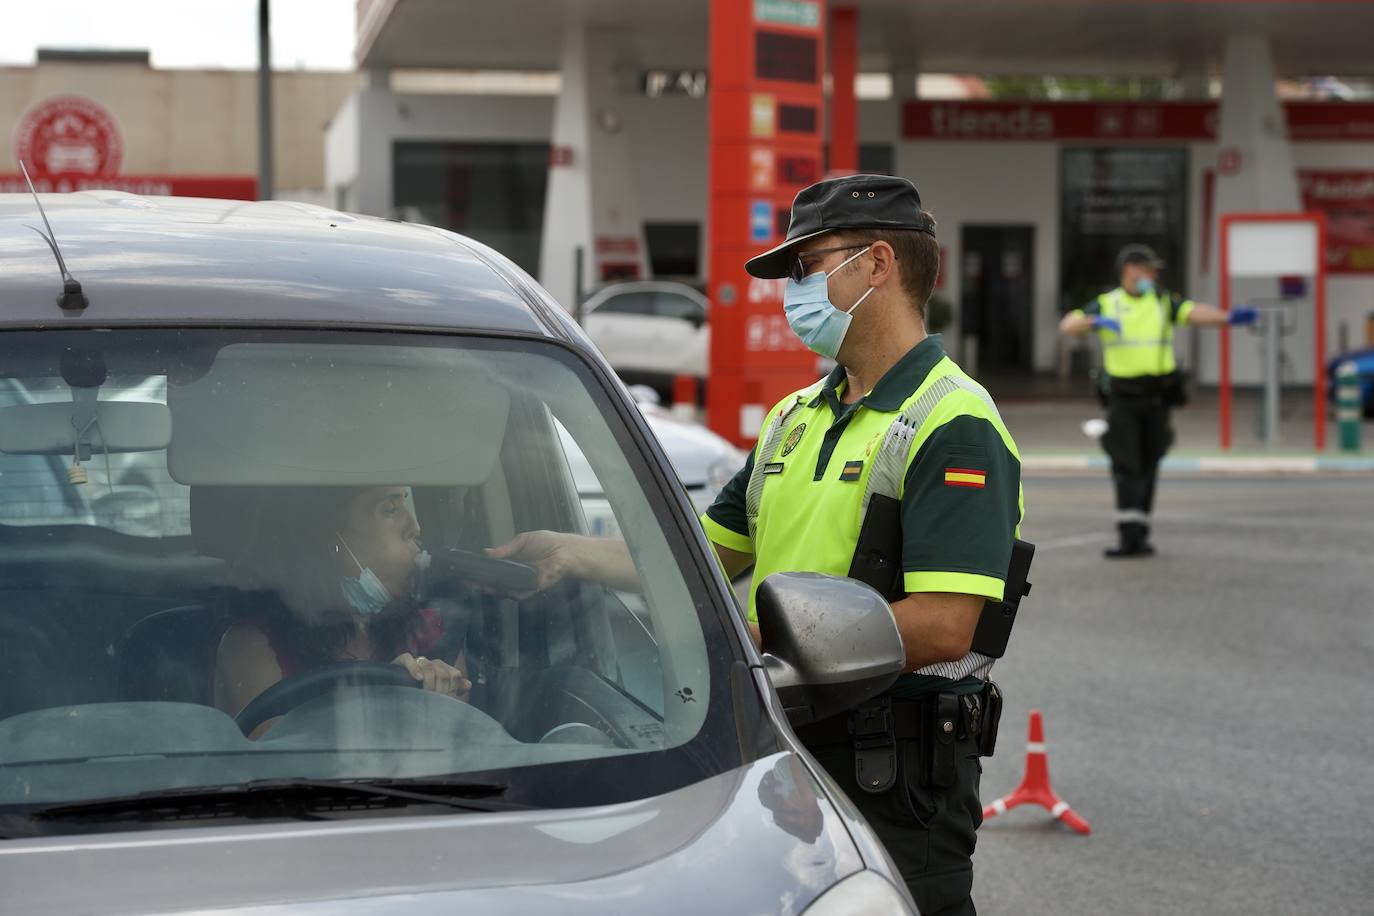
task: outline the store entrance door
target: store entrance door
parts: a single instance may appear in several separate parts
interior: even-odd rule
[[[966,226],[961,227],[962,276],[961,289],[961,324],[965,340],[977,343],[976,363],[980,374],[1030,372],[1032,364],[1032,340],[1034,227],[1030,226]]]

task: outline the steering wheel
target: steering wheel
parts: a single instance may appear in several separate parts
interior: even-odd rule
[[[313,699],[342,687],[369,686],[418,688],[422,686],[405,668],[395,664],[367,661],[339,661],[318,666],[283,679],[265,690],[246,705],[234,719],[244,735],[249,735],[264,722],[281,715]]]

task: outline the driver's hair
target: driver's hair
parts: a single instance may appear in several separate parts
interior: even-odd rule
[[[300,657],[330,660],[354,633],[353,613],[342,593],[338,560],[340,545],[338,533],[345,526],[352,501],[370,487],[265,487],[256,500],[250,543],[234,565],[234,582],[242,592],[249,593],[243,603],[249,616],[269,616]],[[415,606],[410,601],[396,601],[369,627],[373,638],[384,645],[400,642]]]

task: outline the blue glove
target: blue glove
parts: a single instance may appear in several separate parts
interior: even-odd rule
[[[1096,330],[1108,330],[1118,335],[1122,334],[1122,325],[1118,319],[1113,318],[1100,315],[1093,316],[1092,327]]]
[[[1238,305],[1229,312],[1228,321],[1229,325],[1234,326],[1250,325],[1256,322],[1259,316],[1259,310],[1253,306],[1243,305]]]

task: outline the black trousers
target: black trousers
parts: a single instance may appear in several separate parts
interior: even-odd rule
[[[1114,395],[1109,396],[1107,407],[1108,429],[1100,441],[1110,460],[1115,485],[1118,526],[1124,546],[1148,542],[1150,520],[1154,501],[1159,464],[1174,441],[1169,409],[1159,396]]]
[[[917,740],[897,740],[898,771],[895,786],[878,796],[859,789],[855,776],[854,752],[850,744],[807,745],[809,751],[836,781],[874,829],[896,865],[923,916],[975,916],[976,911],[970,896],[973,882],[972,856],[976,842],[976,831],[983,819],[978,792],[982,769],[975,742],[966,738],[958,742],[957,779],[951,788],[929,788],[919,785],[920,749]]]

